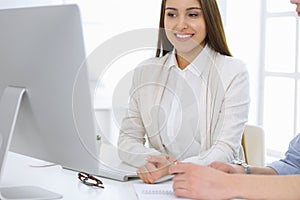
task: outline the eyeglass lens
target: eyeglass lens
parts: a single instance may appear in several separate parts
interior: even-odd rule
[[[78,172],[78,177],[82,183],[86,184],[85,185],[98,187],[100,188],[104,188],[102,181],[95,177],[91,175],[84,172],[80,172],[79,174]]]

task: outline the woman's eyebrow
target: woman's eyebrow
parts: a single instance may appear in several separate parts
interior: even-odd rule
[[[202,8],[200,7],[190,7],[185,10],[194,10],[195,9],[202,10]],[[172,10],[176,11],[179,9],[171,7],[166,7],[165,10]]]
[[[185,9],[187,10],[191,10],[195,9],[202,10],[202,8],[200,7],[192,7]]]
[[[177,11],[178,9],[171,7],[166,7],[165,10],[173,10]]]

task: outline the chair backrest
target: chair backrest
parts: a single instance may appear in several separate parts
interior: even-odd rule
[[[244,149],[245,157],[246,162],[250,165],[259,166],[264,166],[265,164],[265,136],[263,128],[258,126],[252,125],[246,125],[245,128],[243,135],[242,141],[242,145]]]

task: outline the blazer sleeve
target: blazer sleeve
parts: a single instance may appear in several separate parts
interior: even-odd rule
[[[223,70],[227,67],[225,63],[224,69],[219,72],[221,77],[224,74],[223,78],[218,78],[220,82],[221,86],[215,88],[219,89],[212,89],[216,93],[211,95],[213,100],[209,101],[207,106],[211,107],[209,115],[213,117],[206,117],[210,120],[205,139],[203,137],[201,142],[211,143],[206,149],[200,151],[199,155],[187,158],[184,161],[196,163],[203,165],[207,165],[214,161],[230,162],[235,158],[242,158],[244,157],[241,145],[241,140],[245,124],[248,119],[248,115],[250,99],[249,94],[249,75],[244,64],[239,63],[238,66],[234,67],[226,72]]]
[[[118,151],[120,159],[128,164],[133,166],[138,167],[146,163],[145,158],[148,155],[157,155],[161,153],[153,148],[149,148],[145,146],[146,138],[145,140],[146,131],[142,117],[140,107],[140,92],[138,91],[142,88],[138,86],[142,83],[140,83],[141,75],[142,71],[142,67],[138,67],[135,71],[133,78],[132,86],[130,90],[129,102],[127,111],[123,119],[120,131],[118,142]]]

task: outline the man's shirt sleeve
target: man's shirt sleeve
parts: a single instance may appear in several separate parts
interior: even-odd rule
[[[278,161],[276,161],[266,166],[273,168],[279,175],[283,175],[300,174],[300,134],[299,134],[290,142],[288,151],[285,154],[285,158],[281,159]]]

